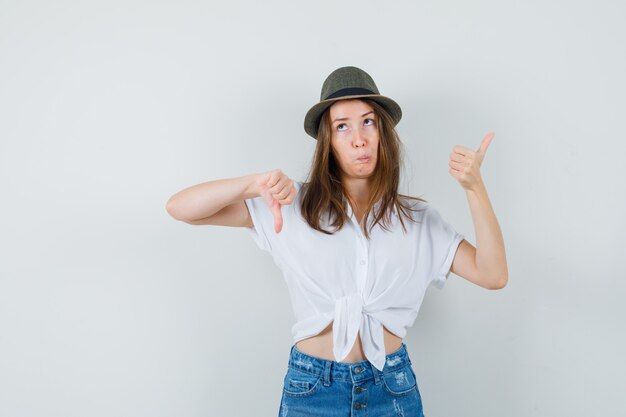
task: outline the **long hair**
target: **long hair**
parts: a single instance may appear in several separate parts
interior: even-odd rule
[[[334,155],[331,143],[331,123],[328,108],[320,119],[315,152],[310,172],[302,186],[302,199],[300,205],[302,216],[311,227],[323,233],[331,235],[342,228],[345,222],[349,221],[347,213],[347,191],[342,181],[340,167]],[[376,224],[380,224],[383,229],[387,230],[391,221],[391,211],[394,206],[399,214],[400,222],[405,233],[406,229],[402,215],[411,221],[416,222],[407,211],[421,211],[414,209],[402,199],[427,202],[425,199],[398,194],[402,161],[404,153],[402,144],[389,114],[375,101],[363,97],[361,100],[370,105],[377,117],[377,125],[379,140],[376,166],[371,178],[370,196],[362,219],[368,219],[376,203],[380,200],[380,205],[374,214],[374,220],[368,230],[366,222],[361,222],[361,227],[366,238],[370,238],[369,233]],[[327,215],[329,224],[336,229],[332,232],[324,230],[320,224],[322,215]],[[332,216],[334,220],[330,223]]]

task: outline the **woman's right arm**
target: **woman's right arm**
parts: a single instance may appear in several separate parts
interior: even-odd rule
[[[244,200],[257,197],[262,195],[273,215],[275,232],[279,233],[282,228],[282,222],[281,205],[292,204],[297,192],[293,181],[278,168],[268,172],[248,175],[235,178],[214,180],[189,187],[173,195],[166,203],[166,210],[173,218],[195,225],[218,225],[240,227],[253,227],[254,225],[246,204]]]
[[[258,179],[266,174],[252,174],[241,177],[215,180],[202,183],[184,189],[170,197],[166,204],[166,209],[169,214],[176,219],[191,224],[203,224],[245,227],[253,227],[253,222],[243,200],[259,196],[261,192],[261,188]]]

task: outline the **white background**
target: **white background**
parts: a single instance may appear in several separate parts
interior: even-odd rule
[[[506,243],[510,283],[501,291],[487,291],[453,274],[443,291],[429,289],[418,318],[406,338],[427,416],[624,416],[625,332],[625,160],[626,34],[624,1],[396,1],[392,2],[200,1],[20,1],[0,1],[0,416],[277,416],[291,340],[292,310],[281,272],[267,253],[260,251],[245,230],[216,226],[192,226],[172,219],[165,210],[166,199],[181,189],[200,182],[279,169],[301,181],[308,171],[315,143],[302,129],[304,114],[318,100],[322,82],[333,69],[346,65],[360,66],[374,78],[381,92],[401,104],[404,116],[397,127],[407,152],[401,192],[423,196],[460,232],[475,244],[475,233],[464,190],[448,172],[448,157],[454,144],[477,149],[486,133],[496,131],[481,170]]]

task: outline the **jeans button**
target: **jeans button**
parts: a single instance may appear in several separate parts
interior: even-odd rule
[[[354,371],[357,373],[361,373],[363,370],[363,368],[361,367],[357,367],[353,369],[355,370]]]

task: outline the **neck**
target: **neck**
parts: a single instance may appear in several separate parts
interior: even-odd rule
[[[359,208],[363,208],[369,200],[370,194],[370,187],[369,180],[365,178],[363,179],[357,178],[359,179],[344,179],[344,186],[347,192],[349,201],[353,204],[356,204]]]

